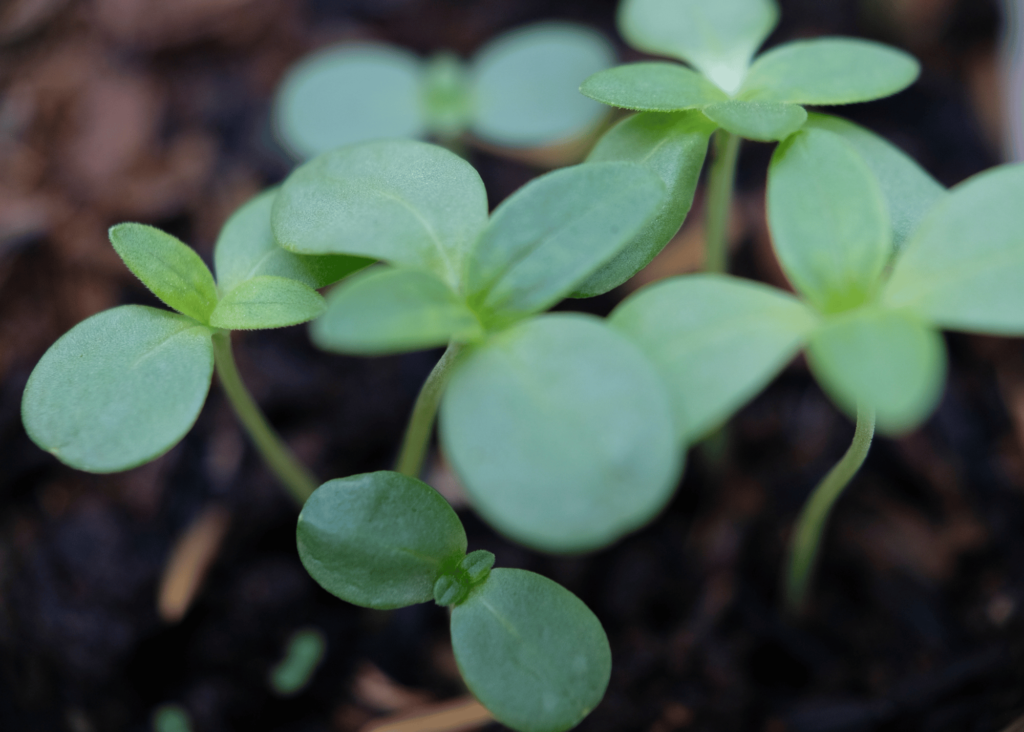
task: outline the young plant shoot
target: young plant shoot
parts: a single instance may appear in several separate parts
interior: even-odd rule
[[[383,471],[329,481],[315,491],[300,513],[297,531],[299,554],[306,569],[327,591],[353,604],[376,609],[394,609],[432,600],[451,609],[451,638],[455,658],[466,685],[498,721],[520,732],[560,732],[574,727],[601,701],[610,678],[611,652],[600,622],[580,599],[556,583],[537,574],[517,569],[493,569],[494,555],[481,549],[467,554],[467,537],[460,521],[446,501],[429,485],[399,473]]]
[[[366,143],[329,152],[300,167],[286,180],[274,204],[272,220],[278,243],[295,253],[373,257],[385,263],[348,278],[329,294],[327,313],[312,325],[313,342],[328,350],[368,356],[451,345],[427,381],[415,407],[399,461],[401,472],[417,477],[435,416],[440,406],[442,444],[480,514],[502,532],[523,543],[549,551],[582,551],[604,546],[648,521],[667,501],[681,472],[681,459],[663,385],[636,345],[595,317],[579,314],[538,315],[573,291],[628,243],[661,207],[666,188],[656,174],[638,165],[620,162],[589,163],[556,171],[532,181],[499,206],[489,218],[483,182],[467,162],[443,148],[413,141],[394,140]]]
[[[283,80],[274,104],[275,133],[294,156],[305,160],[340,146],[386,137],[433,138],[450,145],[468,131],[482,143],[508,148],[529,148],[564,143],[594,131],[607,116],[607,109],[575,91],[585,78],[615,63],[614,50],[600,33],[571,23],[545,22],[518,29],[490,41],[465,63],[449,52],[440,52],[427,62],[402,48],[376,43],[350,43],[323,49],[298,62]]]
[[[946,194],[907,158],[851,124],[832,118],[813,116],[806,128],[785,140],[776,151],[768,174],[768,214],[775,252],[798,296],[748,281],[713,274],[676,278],[645,289],[623,302],[611,316],[611,324],[633,340],[648,355],[672,391],[676,422],[685,426],[679,439],[692,441],[714,428],[758,391],[803,347],[812,372],[831,399],[858,423],[851,451],[813,494],[797,523],[785,580],[786,602],[794,610],[804,602],[823,526],[832,504],[865,457],[875,424],[884,434],[901,434],[919,425],[933,410],[943,390],[946,356],[939,328],[1000,335],[1024,335],[1024,218],[1017,204],[1024,198],[1024,166],[1003,166],[973,177]]]
[[[262,456],[299,503],[306,499],[317,483],[274,433],[240,379],[230,348],[230,331],[284,327],[309,321],[325,311],[325,302],[316,291],[369,262],[343,257],[303,257],[280,250],[269,231],[269,217],[273,191],[253,199],[230,218],[216,243],[215,260],[218,282],[196,252],[174,237],[148,225],[125,223],[110,228],[110,241],[127,266],[173,312],[140,305],[121,306],[87,318],[53,344],[32,372],[23,395],[22,416],[27,433],[35,443],[72,467],[95,473],[122,471],[153,460],[178,443],[195,422],[206,398],[215,366],[229,400]]]
[[[612,106],[649,113],[679,113],[693,109],[716,129],[716,156],[710,172],[707,211],[707,239],[704,270],[723,273],[726,269],[726,227],[740,139],[768,142],[782,140],[802,127],[808,116],[803,105],[841,105],[881,98],[900,92],[918,78],[919,64],[908,54],[878,43],[852,38],[821,38],[781,44],[754,59],[754,54],[776,26],[779,13],[774,0],[623,0],[619,7],[618,26],[623,38],[640,51],[681,60],[690,66],[661,61],[631,63],[597,73],[580,87],[584,94]],[[634,126],[664,124],[648,114],[642,114]]]

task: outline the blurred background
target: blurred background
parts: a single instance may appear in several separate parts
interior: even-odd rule
[[[339,41],[370,40],[400,45],[424,58],[445,49],[469,59],[490,38],[547,18],[578,22],[605,33],[623,62],[642,58],[617,38],[612,0],[177,0],[3,0],[0,4],[0,727],[4,732],[237,731],[358,731],[396,714],[419,716],[465,694],[448,643],[445,611],[431,604],[385,613],[350,607],[319,589],[299,565],[294,546],[295,508],[249,447],[216,385],[195,429],[165,457],[128,473],[97,477],[67,469],[29,442],[20,423],[20,397],[32,367],[56,338],[89,315],[123,303],[158,304],[112,252],[105,230],[121,220],[154,223],[191,244],[207,260],[225,217],[257,191],[281,181],[296,163],[273,133],[271,101],[288,68],[307,53]],[[580,730],[750,730],[808,732],[871,730],[1020,730],[1024,713],[1024,349],[1018,340],[950,335],[951,372],[943,404],[924,428],[900,440],[879,439],[829,525],[812,612],[799,624],[778,613],[777,580],[787,533],[807,493],[842,453],[853,431],[796,363],[735,419],[725,462],[717,469],[694,453],[676,499],[656,523],[595,556],[551,558],[511,545],[473,517],[441,457],[434,459],[429,478],[460,510],[473,548],[494,551],[500,566],[528,567],[562,583],[588,603],[608,629],[616,664],[607,696]],[[1024,151],[1024,2],[1008,0],[781,0],[782,21],[766,45],[825,33],[866,37],[905,48],[923,62],[916,85],[892,98],[839,110],[901,146],[947,186]],[[324,479],[391,466],[412,401],[438,353],[359,360],[316,352],[301,328],[236,335],[237,360],[249,387],[291,446]],[[781,284],[764,221],[764,180],[772,145],[744,144],[731,229],[734,269],[742,275]],[[466,144],[464,151],[484,178],[492,206],[547,166],[583,154],[586,139],[574,147],[527,151]],[[560,306],[603,314],[642,283],[699,268],[702,233],[700,189],[693,214],[663,254],[634,280],[606,296]],[[296,631],[324,654],[291,686],[277,676]]]

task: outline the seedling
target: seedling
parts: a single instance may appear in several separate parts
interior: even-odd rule
[[[588,96],[612,106],[644,112],[673,113],[694,109],[717,130],[715,160],[710,170],[705,271],[726,271],[726,226],[740,139],[770,142],[784,139],[804,125],[808,115],[803,105],[842,105],[886,97],[904,89],[918,77],[919,65],[910,55],[882,44],[854,38],[822,38],[785,43],[753,59],[755,53],[777,24],[779,12],[774,0],[623,0],[619,7],[618,26],[623,37],[638,50],[683,61],[693,68],[664,61],[632,63],[603,71],[585,81],[580,90]],[[638,129],[663,124],[647,114],[630,123]],[[668,241],[667,237],[659,247],[648,247],[649,261]],[[672,216],[681,225],[682,216]]]
[[[976,176],[946,194],[907,158],[852,124],[814,114],[805,129],[786,139],[776,150],[769,171],[767,206],[774,247],[783,269],[799,296],[743,280],[713,274],[676,278],[645,289],[623,302],[610,317],[611,324],[629,337],[648,355],[670,388],[677,422],[686,426],[679,438],[692,440],[709,431],[763,387],[803,347],[812,372],[835,404],[858,421],[851,450],[813,493],[797,522],[785,579],[786,603],[795,610],[804,602],[823,527],[833,503],[865,458],[876,425],[883,434],[901,434],[919,425],[936,406],[944,381],[946,358],[939,328],[1003,335],[1024,335],[1024,219],[1017,205],[1024,195],[1024,166],[1003,166]]]
[[[614,64],[614,53],[607,40],[595,31],[571,23],[549,22],[521,28],[490,41],[467,64],[451,53],[442,51],[426,62],[405,49],[381,43],[348,43],[326,48],[302,60],[292,68],[280,86],[274,106],[275,131],[286,147],[297,157],[304,160],[340,146],[386,137],[433,138],[449,144],[467,132],[484,143],[510,148],[529,148],[563,143],[593,131],[607,115],[603,107],[575,92],[583,79]]]
[[[392,609],[430,601],[451,608],[451,636],[456,662],[468,687],[497,720],[521,732],[559,732],[573,727],[589,713],[602,698],[610,676],[611,652],[601,624],[585,604],[569,591],[539,575],[519,569],[492,569],[495,557],[482,549],[467,554],[467,537],[455,512],[435,490],[418,480],[397,473],[383,471],[329,481],[315,491],[300,514],[297,532],[299,554],[307,570],[326,590],[353,604],[376,609]]]
[[[313,342],[329,350],[370,356],[449,345],[416,402],[398,464],[398,471],[417,477],[439,405],[443,446],[481,515],[499,530],[521,542],[550,551],[581,551],[602,546],[648,521],[667,501],[682,467],[662,386],[650,365],[632,344],[595,317],[578,314],[537,315],[577,288],[597,268],[614,257],[660,207],[665,189],[656,175],[637,165],[618,162],[590,163],[553,172],[532,181],[499,206],[489,219],[484,186],[473,168],[458,156],[438,146],[399,140],[366,143],[326,153],[296,170],[284,183],[274,204],[272,219],[276,240],[294,253],[372,257],[386,263],[349,277],[329,294],[327,312],[312,327]]]
[[[92,316],[69,331],[48,350],[30,376],[23,396],[22,415],[26,431],[36,444],[70,466],[95,473],[123,471],[157,458],[179,442],[196,420],[208,393],[214,367],[236,413],[272,469],[301,504],[318,483],[274,434],[240,379],[230,347],[230,331],[281,327],[306,322],[324,312],[324,300],[315,290],[339,279],[368,262],[343,257],[301,257],[278,249],[269,230],[269,212],[274,194],[268,192],[243,207],[226,224],[216,245],[215,260],[218,282],[194,250],[172,236],[147,225],[128,223],[111,228],[110,241],[129,269],[174,312],[138,305],[121,306]]]

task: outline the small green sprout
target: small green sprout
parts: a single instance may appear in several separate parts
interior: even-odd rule
[[[152,726],[153,732],[193,732],[190,716],[184,708],[176,704],[163,704],[154,711],[152,717]]]
[[[798,523],[786,584],[787,601],[792,608],[803,603],[823,524],[835,499],[863,461],[875,424],[885,434],[901,434],[919,425],[935,408],[944,384],[946,356],[939,328],[1003,335],[1024,335],[1024,219],[1017,203],[1024,199],[1024,166],[1005,166],[980,174],[946,193],[908,159],[847,122],[822,116],[778,146],[769,171],[767,207],[774,247],[783,269],[800,297],[744,280],[711,274],[671,279],[645,289],[623,302],[610,317],[611,324],[629,337],[648,355],[672,391],[677,423],[686,425],[679,439],[692,440],[714,428],[764,386],[803,347],[812,372],[835,403],[859,422],[853,448],[815,493]]]
[[[292,696],[303,690],[308,684],[324,656],[326,649],[326,640],[322,632],[315,628],[304,628],[294,632],[288,640],[283,659],[271,669],[269,676],[269,684],[277,694],[284,696]]]
[[[495,556],[482,550],[466,554],[467,538],[461,523],[449,504],[429,485],[398,473],[384,471],[329,481],[315,490],[299,516],[297,535],[299,554],[309,574],[329,592],[353,604],[376,609],[391,609],[431,601],[451,607],[451,638],[456,661],[467,686],[498,721],[521,732],[560,732],[574,727],[600,702],[610,677],[611,653],[602,625],[581,600],[559,585],[539,575],[519,569],[491,569]]]
[[[661,205],[665,189],[657,175],[636,164],[617,162],[590,163],[555,171],[532,181],[499,206],[489,218],[482,180],[467,162],[443,148],[413,141],[370,142],[326,153],[297,169],[283,184],[271,214],[275,234],[282,247],[301,254],[342,254],[376,258],[385,262],[346,279],[329,294],[327,312],[311,326],[314,343],[329,350],[368,356],[451,345],[429,378],[414,410],[397,470],[418,476],[434,418],[440,405],[440,438],[481,515],[499,530],[527,544],[550,551],[581,551],[603,546],[647,522],[667,502],[681,469],[681,457],[672,438],[673,426],[660,380],[636,347],[597,318],[579,314],[537,315],[570,293],[629,242]]]
[[[347,43],[321,50],[300,61],[283,80],[274,104],[275,128],[279,138],[296,157],[305,160],[340,146],[386,137],[435,138],[448,144],[468,131],[482,142],[510,148],[536,147],[564,142],[592,131],[607,115],[603,107],[575,92],[582,80],[614,63],[614,52],[603,35],[581,26],[560,22],[545,22],[518,29],[490,41],[466,64],[449,52],[440,52],[427,62],[404,49],[380,43]]]
[[[121,306],[98,314],[75,326],[48,350],[30,376],[23,396],[22,415],[26,430],[35,443],[72,467],[96,473],[119,472],[155,459],[179,442],[196,420],[207,396],[215,363],[223,385],[246,428],[279,476],[301,501],[317,483],[277,439],[242,384],[230,350],[229,331],[283,327],[309,321],[323,312],[326,304],[316,290],[367,264],[365,260],[340,257],[302,257],[283,251],[275,245],[268,224],[273,192],[255,198],[228,221],[218,240],[214,256],[219,282],[192,249],[171,235],[144,224],[124,223],[110,229],[110,241],[127,266],[159,299],[177,312],[136,305]]]

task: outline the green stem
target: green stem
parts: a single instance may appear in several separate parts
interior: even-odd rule
[[[425,381],[412,411],[396,466],[397,472],[416,478],[421,472],[429,440],[442,395],[451,375],[452,367],[461,348],[461,344],[451,343]]]
[[[708,198],[706,212],[706,238],[704,272],[723,273],[727,271],[727,247],[728,221],[741,138],[723,129],[715,131],[715,158],[711,166],[708,187]]]
[[[794,613],[802,612],[814,569],[824,528],[832,508],[844,489],[861,467],[869,451],[875,428],[875,413],[872,408],[861,405],[858,409],[855,432],[851,445],[841,459],[817,486],[804,506],[797,520],[787,559],[784,593],[787,610]]]
[[[242,381],[232,353],[229,331],[217,331],[213,337],[214,353],[216,370],[222,387],[244,428],[267,464],[301,507],[318,485],[318,481],[298,460],[277,434],[273,430]]]

